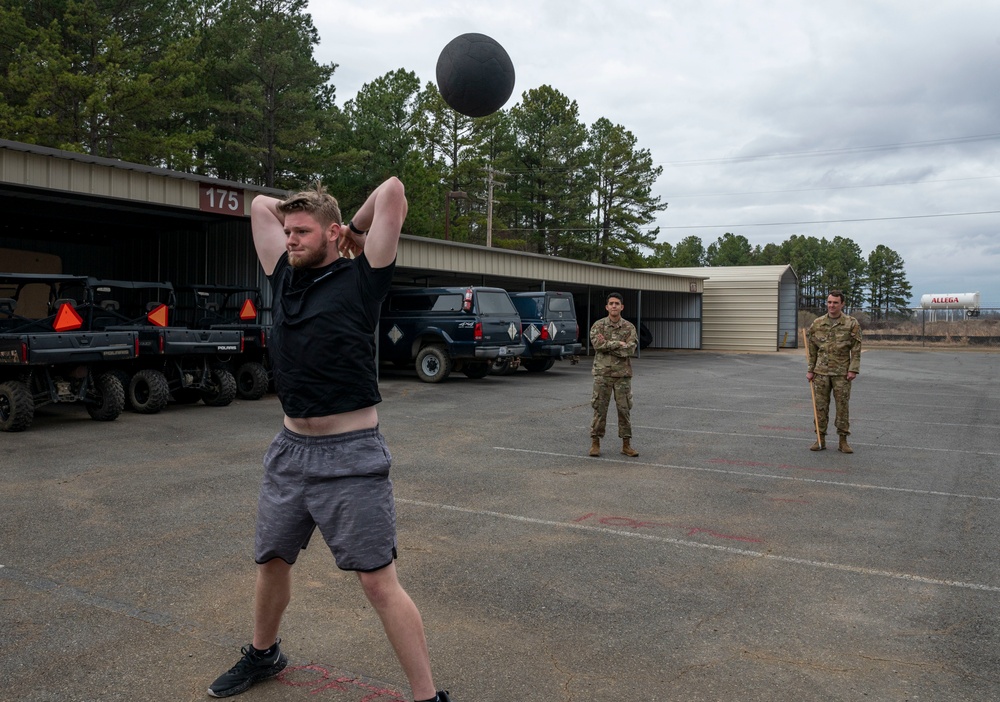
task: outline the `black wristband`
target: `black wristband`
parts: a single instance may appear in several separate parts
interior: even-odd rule
[[[361,231],[354,225],[352,220],[348,222],[348,228],[354,233],[360,236],[366,235],[367,231]]]

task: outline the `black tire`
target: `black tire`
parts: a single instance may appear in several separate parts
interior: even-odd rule
[[[132,377],[124,370],[120,369],[116,369],[106,372],[110,375],[112,375],[117,378],[122,386],[124,395],[124,409],[132,409],[128,395],[128,391]]]
[[[467,362],[463,364],[462,372],[470,379],[480,379],[486,377],[490,370],[490,364],[487,362]]]
[[[491,362],[489,368],[489,374],[494,375],[503,376],[512,374],[516,369],[510,357],[499,357]]]
[[[170,396],[169,384],[165,376],[160,370],[144,369],[135,373],[130,382],[128,392],[129,403],[134,411],[144,414],[155,414],[162,410],[168,403]]]
[[[528,372],[535,373],[545,372],[553,367],[555,360],[551,358],[545,359],[536,359],[524,360],[522,364]]]
[[[211,369],[208,387],[201,391],[201,397],[205,405],[218,407],[227,406],[235,399],[237,392],[237,384],[234,375],[225,368],[217,367]]]
[[[235,378],[237,385],[237,394],[241,399],[250,400],[259,400],[267,393],[269,380],[267,371],[260,362],[246,362],[239,367],[236,373]]]
[[[7,432],[20,432],[28,428],[32,422],[34,413],[34,403],[32,395],[27,385],[19,381],[9,381],[0,384],[0,430]]]
[[[421,349],[416,358],[416,373],[422,382],[435,383],[442,382],[450,375],[452,368],[452,361],[443,348],[432,344]]]
[[[96,378],[92,401],[86,404],[87,411],[91,418],[98,421],[113,421],[118,418],[124,409],[125,403],[125,390],[115,372],[109,372],[100,375]]]

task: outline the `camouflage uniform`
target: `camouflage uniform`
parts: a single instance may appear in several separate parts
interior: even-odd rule
[[[618,436],[623,439],[630,439],[632,435],[630,413],[633,403],[631,387],[632,369],[630,359],[639,344],[635,326],[623,318],[613,324],[608,316],[597,321],[591,328],[590,341],[596,353],[593,365],[594,384],[592,402],[594,414],[591,430],[591,438],[602,438],[605,433],[608,410],[612,393],[615,399],[618,415]],[[620,341],[625,341],[625,347],[621,346]]]
[[[849,407],[851,383],[847,378],[847,372],[860,373],[862,334],[860,326],[856,319],[842,313],[836,320],[825,314],[814,321],[807,332],[808,371],[814,374],[813,380],[820,436],[825,436],[829,421],[829,407],[831,390],[835,400],[836,410],[835,425],[840,436],[845,437],[850,434]]]

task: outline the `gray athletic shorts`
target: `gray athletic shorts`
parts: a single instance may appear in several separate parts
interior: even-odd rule
[[[384,439],[377,428],[317,437],[299,435],[285,428],[275,437],[264,458],[264,475],[260,491],[255,542],[255,561],[261,564],[278,557],[293,565],[317,525],[333,554],[338,567],[344,570],[373,571],[389,565],[396,556],[395,509],[390,478],[391,456]]]

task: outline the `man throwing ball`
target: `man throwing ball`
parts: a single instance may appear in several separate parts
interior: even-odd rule
[[[234,667],[214,681],[207,693],[215,698],[239,694],[257,682],[277,675],[288,664],[278,638],[279,624],[291,597],[291,568],[317,526],[340,569],[356,571],[366,597],[377,612],[417,701],[449,702],[448,694],[434,689],[421,614],[397,580],[395,515],[390,472],[391,456],[381,433],[375,405],[381,401],[377,383],[374,335],[382,302],[392,282],[399,236],[408,209],[403,184],[391,177],[374,191],[347,225],[343,225],[337,201],[320,187],[283,200],[259,195],[251,205],[252,234],[259,259],[273,289],[273,321],[270,348],[276,388],[284,413],[283,427],[266,452],[257,515],[255,557],[258,567],[255,597],[253,640]]]
[[[827,314],[816,319],[806,332],[808,360],[807,379],[813,384],[819,437],[809,450],[818,451],[826,449],[825,437],[829,419],[830,394],[832,390],[836,405],[835,425],[839,435],[839,451],[850,454],[854,452],[846,440],[850,432],[849,409],[851,385],[860,370],[862,335],[860,325],[856,319],[843,313],[845,295],[839,290],[831,290],[827,299]]]

